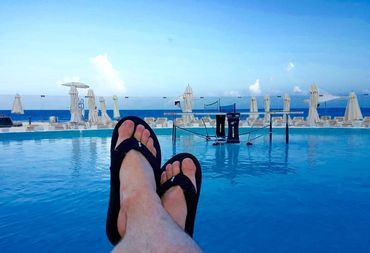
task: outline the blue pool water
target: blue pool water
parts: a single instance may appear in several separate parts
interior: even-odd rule
[[[160,133],[159,138],[162,148],[163,160],[167,160],[175,153],[186,151],[195,154],[202,163],[204,178],[195,231],[195,239],[206,252],[370,252],[370,176],[369,153],[370,131],[365,129],[291,129],[290,145],[285,145],[285,138],[282,132],[275,132],[272,144],[265,137],[255,140],[253,146],[245,146],[245,138],[241,144],[214,146],[195,136],[179,135],[175,149],[172,147],[170,135]],[[0,144],[0,252],[108,252],[112,249],[105,235],[105,218],[109,187],[109,159],[110,131],[103,131],[83,137],[71,135],[67,139],[58,136],[28,137],[25,141],[13,137],[1,139]]]

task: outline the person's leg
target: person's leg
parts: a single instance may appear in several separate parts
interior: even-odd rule
[[[161,201],[165,209],[177,224],[183,229],[185,229],[185,224],[187,213],[187,209],[185,197],[183,191],[180,186],[175,186],[167,190],[161,198]],[[185,158],[182,162],[181,167],[183,174],[189,178],[197,190],[195,175],[196,167],[193,161],[189,158]],[[180,161],[175,161],[175,162],[166,166],[166,170],[162,173],[161,180],[161,184],[162,184],[173,177],[180,173]]]
[[[143,155],[136,151],[132,150],[127,153],[120,170],[120,181],[121,207],[117,224],[120,234],[125,236],[114,249],[113,252],[201,252],[200,248],[196,244],[171,218],[163,208],[160,200],[156,192],[156,186],[152,168]],[[127,120],[119,129],[119,138],[117,145],[125,139],[130,137],[134,130],[135,132],[134,136],[154,154],[156,151],[153,147],[153,141],[149,136],[146,130],[140,124],[135,130],[133,122]]]

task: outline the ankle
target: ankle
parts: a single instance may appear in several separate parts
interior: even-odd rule
[[[121,184],[120,191],[125,193],[128,192],[135,191],[139,190],[156,191],[156,185],[153,173],[151,166],[148,161],[144,158],[142,154],[134,150],[132,150],[127,153],[126,157],[123,161],[122,166],[120,172],[120,180]]]

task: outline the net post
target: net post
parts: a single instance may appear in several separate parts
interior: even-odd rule
[[[172,136],[172,144],[175,145],[176,143],[176,127],[175,120],[173,121]]]

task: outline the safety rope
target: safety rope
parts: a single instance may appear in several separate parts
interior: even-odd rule
[[[192,131],[188,129],[177,126],[174,126],[179,129],[193,134],[203,138],[205,139],[209,139],[211,137],[215,137],[217,136],[213,136],[205,135],[201,134],[194,131]]]
[[[256,132],[263,129],[270,127],[268,126],[262,126],[264,127],[254,129],[246,132],[244,133],[240,133],[239,136],[242,135],[250,134],[251,133]]]

